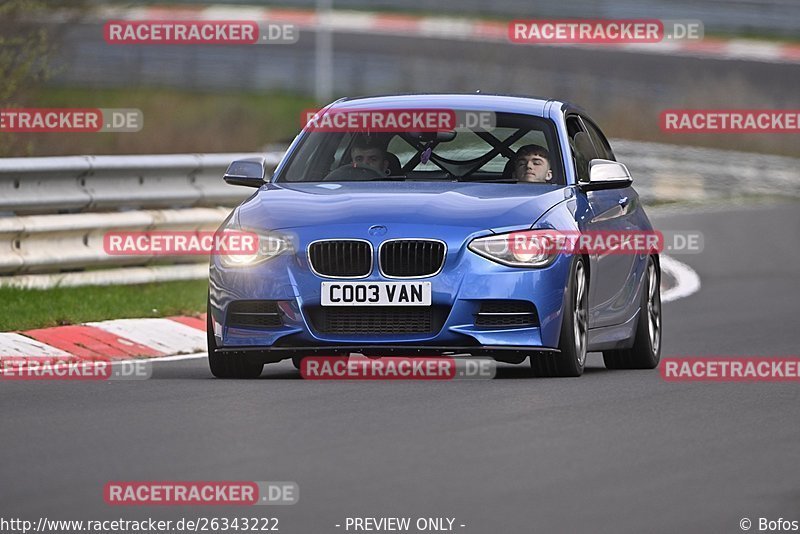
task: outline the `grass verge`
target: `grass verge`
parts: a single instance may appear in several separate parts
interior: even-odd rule
[[[0,300],[3,304],[3,311],[0,315],[0,332],[22,330],[113,319],[159,317],[178,315],[196,315],[206,311],[207,280],[195,280],[133,285],[68,287],[39,290],[11,288],[0,288]]]

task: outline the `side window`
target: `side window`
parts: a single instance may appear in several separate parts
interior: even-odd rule
[[[301,161],[306,163],[301,165],[297,164],[291,164],[283,180],[288,182],[309,181],[320,181],[332,170],[338,166],[335,162],[340,161],[350,143],[350,134],[344,134],[340,133],[328,134],[321,132],[312,132],[300,148],[291,162]]]
[[[598,127],[588,120],[582,118],[582,122],[586,129],[592,141],[597,153],[600,158],[615,161],[614,155],[609,143]]]
[[[589,161],[598,157],[593,144],[588,134],[583,127],[582,123],[577,116],[569,116],[566,120],[568,134],[576,172],[579,181],[589,181],[589,172],[588,165]]]

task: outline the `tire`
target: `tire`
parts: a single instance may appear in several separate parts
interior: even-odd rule
[[[209,366],[212,373],[216,378],[231,379],[250,379],[259,377],[263,370],[263,364],[255,363],[247,361],[239,355],[224,355],[216,353],[216,344],[213,332],[213,328],[210,304],[207,307],[207,339]]]
[[[538,377],[578,377],[582,375],[585,367],[588,343],[588,292],[589,278],[582,257],[577,256],[570,267],[569,277],[565,294],[561,329],[559,340],[560,354],[537,356],[531,356],[530,363],[533,374]]]
[[[660,288],[660,277],[655,259],[651,256],[648,261],[647,269],[642,291],[641,305],[635,333],[634,345],[629,349],[603,351],[603,357],[606,368],[611,369],[652,369],[658,366],[660,359],[662,323]]]

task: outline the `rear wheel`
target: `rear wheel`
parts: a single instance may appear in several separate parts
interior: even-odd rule
[[[240,355],[224,355],[216,353],[216,343],[213,331],[212,315],[209,302],[207,309],[207,339],[209,366],[213,375],[218,378],[229,378],[238,379],[257,378],[263,372],[263,364],[255,363],[247,361]]]
[[[588,343],[588,278],[582,256],[576,258],[571,267],[565,299],[559,343],[560,354],[537,356],[531,356],[530,361],[533,374],[538,377],[577,377],[582,375],[585,365]]]
[[[658,366],[660,358],[662,322],[660,290],[660,281],[655,260],[652,256],[648,260],[648,264],[642,292],[642,300],[633,347],[629,349],[603,351],[604,365],[609,369],[652,369]]]

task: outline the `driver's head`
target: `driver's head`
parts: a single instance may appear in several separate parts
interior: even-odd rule
[[[367,167],[372,169],[382,174],[386,174],[389,164],[384,146],[380,139],[374,136],[360,135],[355,139],[351,148],[351,158],[354,166]]]
[[[513,161],[513,178],[518,181],[522,181],[544,183],[549,183],[552,179],[552,171],[550,165],[550,159],[549,152],[542,146],[533,144],[529,144],[522,147],[518,150]]]

